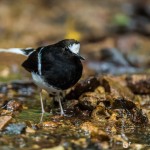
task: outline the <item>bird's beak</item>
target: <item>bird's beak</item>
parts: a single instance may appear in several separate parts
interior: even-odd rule
[[[75,54],[79,59],[84,60],[86,59],[78,54]]]

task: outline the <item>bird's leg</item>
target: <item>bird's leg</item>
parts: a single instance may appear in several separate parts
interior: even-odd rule
[[[39,89],[40,96],[40,100],[41,104],[42,114],[45,113],[43,101],[42,96],[42,91],[43,90]]]
[[[60,97],[60,96],[61,95],[57,96],[57,100],[58,100],[61,112],[61,116],[64,116],[65,115],[62,105]]]
[[[40,119],[40,123],[44,122],[43,121],[43,114],[45,113],[42,113]]]

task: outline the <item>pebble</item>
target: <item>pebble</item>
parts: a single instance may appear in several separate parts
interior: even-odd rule
[[[6,125],[9,124],[10,120],[11,122],[12,117],[10,116],[0,116],[0,130],[3,130]]]

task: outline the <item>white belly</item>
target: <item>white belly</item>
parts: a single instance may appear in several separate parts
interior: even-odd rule
[[[55,88],[54,87],[49,85],[37,74],[32,72],[31,75],[32,73],[32,77],[35,84],[40,88],[45,90],[50,94],[54,94],[54,93],[58,94],[62,91]]]

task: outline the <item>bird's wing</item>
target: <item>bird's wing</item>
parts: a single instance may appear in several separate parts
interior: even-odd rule
[[[43,64],[44,63],[46,59],[46,63],[47,61],[49,62],[54,60],[51,60],[50,55],[50,50],[51,52],[53,48],[50,46],[49,47],[47,46],[45,47],[40,47],[38,48],[28,56],[28,57],[22,64],[22,65],[27,71],[36,73],[40,74],[39,71],[39,64],[41,63],[40,61],[42,61]],[[43,55],[43,51],[47,51],[46,54],[47,55]]]
[[[29,55],[27,59],[22,63],[22,65],[26,70],[30,72],[34,72],[37,73],[38,71],[38,53],[39,52],[35,51],[33,53]]]

